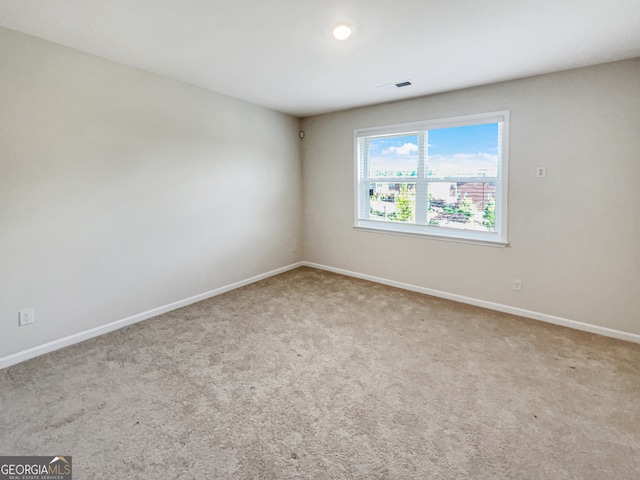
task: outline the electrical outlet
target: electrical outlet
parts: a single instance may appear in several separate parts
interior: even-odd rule
[[[26,309],[19,311],[19,326],[23,326],[28,325],[35,323],[35,315],[34,310],[35,309],[31,308],[30,309]]]
[[[522,289],[522,280],[516,279],[514,279],[513,282],[512,289],[516,291],[521,291]]]
[[[536,177],[539,178],[546,178],[546,167],[544,166],[538,166],[540,167],[536,167]]]

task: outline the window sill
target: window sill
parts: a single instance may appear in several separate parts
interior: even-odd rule
[[[482,238],[482,236],[487,236],[479,233],[468,235],[468,232],[460,236],[430,231],[426,231],[424,226],[409,224],[402,224],[387,222],[372,222],[360,221],[359,224],[354,225],[354,230],[372,233],[377,233],[424,238],[436,240],[485,246],[503,248],[510,246],[508,242],[500,240],[496,238]],[[449,232],[455,229],[447,229]]]

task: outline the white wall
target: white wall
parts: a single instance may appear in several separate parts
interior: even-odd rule
[[[305,138],[300,152],[298,119],[118,64],[12,31],[0,28],[0,333],[0,358],[240,281],[302,260],[628,332],[640,335],[640,224],[633,209],[640,203],[640,59],[304,119]],[[509,249],[353,231],[353,129],[505,109],[511,110]],[[17,327],[17,310],[35,307],[36,325]],[[549,178],[536,180],[533,167],[546,164]],[[511,291],[512,278],[523,279],[523,292]]]
[[[640,204],[640,59],[625,61],[405,101],[312,117],[304,120],[303,164],[304,212],[304,257],[307,261],[431,289],[640,335],[640,223],[636,210]],[[509,248],[498,248],[353,230],[354,194],[353,129],[430,119],[510,109]],[[535,166],[547,165],[547,179],[535,179]],[[517,293],[510,288],[513,278],[523,279],[523,290]]]
[[[300,237],[301,180],[299,122],[292,117],[167,79],[5,29],[0,31],[0,358],[257,275],[301,260]],[[35,307],[36,325],[18,327],[18,310]]]

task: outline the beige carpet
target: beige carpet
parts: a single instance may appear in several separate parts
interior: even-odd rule
[[[0,455],[72,455],[75,479],[542,479],[640,479],[640,346],[311,269],[302,268],[0,371]]]

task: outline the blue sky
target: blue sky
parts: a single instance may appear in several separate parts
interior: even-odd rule
[[[438,174],[447,174],[451,175],[462,174],[479,174],[483,172],[489,175],[496,175],[497,171],[498,151],[498,123],[430,130],[428,134],[428,170]],[[417,169],[417,161],[418,147],[416,134],[396,137],[387,137],[372,139],[370,153],[371,173],[388,170],[397,171],[412,171]]]

